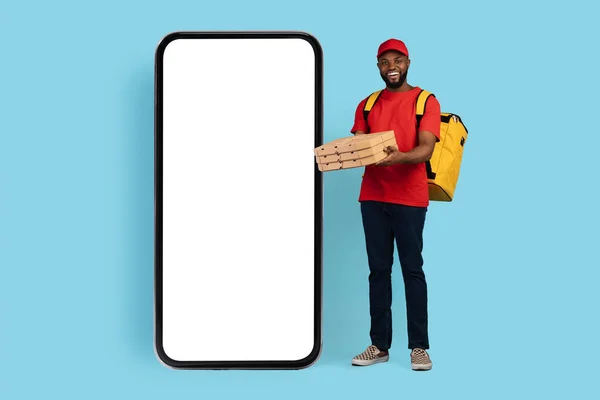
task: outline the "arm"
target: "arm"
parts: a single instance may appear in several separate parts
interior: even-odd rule
[[[377,165],[409,164],[415,164],[429,161],[432,155],[437,139],[433,133],[428,131],[420,131],[418,136],[419,138],[419,144],[414,148],[407,152],[399,152],[395,147],[393,148],[389,146],[385,150],[388,156]]]

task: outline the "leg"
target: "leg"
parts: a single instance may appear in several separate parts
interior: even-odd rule
[[[392,337],[392,319],[391,308],[392,298],[391,273],[393,261],[394,241],[390,215],[386,205],[378,202],[367,201],[361,203],[361,208],[368,260],[370,272],[369,277],[369,290],[371,325],[370,334],[372,344],[381,350],[387,350],[391,347]]]
[[[428,306],[427,285],[423,267],[422,251],[423,247],[423,231],[427,209],[420,207],[414,207],[399,205],[393,205],[393,226],[405,287],[405,293],[407,313],[408,349],[429,349],[428,328]]]

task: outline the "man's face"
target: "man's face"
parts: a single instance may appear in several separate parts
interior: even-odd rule
[[[396,51],[389,51],[382,54],[378,61],[378,67],[382,78],[386,84],[387,87],[394,89],[400,88],[406,80],[408,70],[410,65],[410,61],[406,55]]]

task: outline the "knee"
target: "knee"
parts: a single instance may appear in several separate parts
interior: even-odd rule
[[[369,281],[386,280],[392,279],[391,278],[391,267],[390,269],[372,270],[370,272],[369,277]]]
[[[424,277],[423,264],[423,257],[419,254],[413,254],[415,255],[401,257],[400,261],[402,272],[404,276],[413,277]]]
[[[413,268],[409,269],[403,269],[402,273],[403,273],[404,278],[420,279],[424,280],[425,276],[424,272],[422,268]]]

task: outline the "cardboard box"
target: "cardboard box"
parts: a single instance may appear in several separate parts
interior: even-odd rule
[[[388,146],[397,146],[395,136],[393,131],[385,131],[360,136],[337,139],[314,149],[316,160],[319,170],[324,172],[328,171],[361,167],[374,164],[386,158],[388,154],[383,151]]]
[[[394,130],[390,131],[386,131],[373,133],[364,135],[354,136],[337,139],[322,145],[314,149],[314,153],[317,157],[322,156],[331,155],[372,148],[376,145],[387,141],[391,139],[395,139]]]

